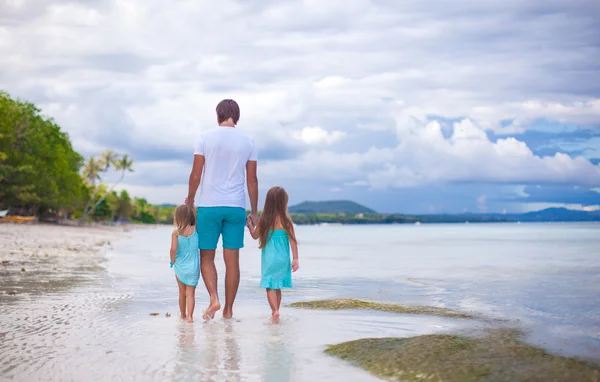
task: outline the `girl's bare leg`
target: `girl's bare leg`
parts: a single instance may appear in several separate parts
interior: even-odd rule
[[[185,320],[186,316],[186,285],[184,284],[176,277],[179,289],[179,298],[180,318]]]
[[[272,310],[272,314],[273,320],[277,320],[279,319],[279,315],[277,303],[277,290],[271,289],[267,289],[267,298],[270,306]]]
[[[186,290],[187,310],[188,313],[187,318],[187,322],[193,322],[193,316],[195,305],[195,290],[196,288],[192,286],[186,286]]]
[[[277,302],[277,311],[281,310],[280,309],[282,297],[282,293],[281,290],[276,290]]]

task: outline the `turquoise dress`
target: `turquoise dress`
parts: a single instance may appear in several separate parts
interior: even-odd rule
[[[198,238],[196,230],[195,229],[193,234],[187,237],[186,236],[178,235],[178,242],[177,251],[175,259],[175,264],[171,263],[171,266],[174,270],[176,276],[183,284],[196,287],[198,283],[200,272],[199,261]]]
[[[273,289],[291,288],[292,286],[290,247],[289,239],[285,230],[271,230],[269,233],[269,238],[265,246],[262,250],[261,271],[261,279],[260,288]]]

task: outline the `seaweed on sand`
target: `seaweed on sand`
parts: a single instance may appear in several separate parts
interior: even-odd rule
[[[460,382],[467,381],[574,381],[583,382],[600,381],[600,366],[589,362],[550,354],[543,350],[523,343],[519,339],[521,334],[518,330],[504,329],[488,330],[487,336],[476,338],[445,334],[425,335],[407,338],[388,338],[364,339],[328,346],[326,353],[352,362],[379,377],[387,380]]]
[[[351,309],[362,309],[389,312],[404,314],[432,315],[453,318],[475,318],[474,315],[445,308],[427,306],[391,304],[365,301],[353,299],[335,299],[331,300],[324,300],[297,302],[290,304],[290,307],[312,309],[342,310]]]

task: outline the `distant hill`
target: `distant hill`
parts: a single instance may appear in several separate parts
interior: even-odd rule
[[[468,213],[460,215],[451,215],[454,216],[475,217],[481,219],[503,219],[504,221],[517,222],[565,222],[588,221],[600,221],[600,211],[590,211],[572,210],[565,208],[549,208],[542,210],[523,213],[511,213],[507,214],[497,213]]]
[[[351,201],[343,200],[339,200],[335,201],[306,201],[296,205],[289,207],[289,212],[299,214],[312,214],[316,213],[331,214],[337,214],[341,213],[350,214],[374,214],[376,211]]]
[[[577,210],[571,210],[564,208],[549,208],[543,210],[516,215],[517,219],[521,221],[539,222],[562,221],[560,222],[577,221],[600,221],[600,213],[597,211],[590,212]]]

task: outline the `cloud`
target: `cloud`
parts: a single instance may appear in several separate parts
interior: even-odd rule
[[[374,190],[402,190],[451,184],[538,185],[598,187],[597,137],[590,136],[570,146],[551,134],[568,131],[597,130],[600,125],[600,82],[600,54],[596,14],[600,14],[600,4],[593,0],[578,0],[575,5],[561,0],[504,2],[355,0],[322,2],[314,0],[266,1],[185,1],[174,4],[152,0],[94,0],[83,2],[68,0],[8,0],[0,4],[0,87],[13,95],[36,103],[70,134],[77,149],[90,156],[107,147],[127,152],[136,159],[136,176],[129,179],[138,191],[164,199],[173,185],[186,183],[186,172],[163,170],[163,165],[187,168],[194,141],[202,131],[215,126],[214,106],[223,98],[235,98],[243,109],[239,127],[253,136],[259,148],[261,182],[268,184],[302,179],[307,188],[294,183],[295,190],[308,197],[315,188],[324,193],[340,188],[365,201]],[[541,119],[548,122],[547,135],[528,140]],[[472,209],[481,192],[467,196]],[[493,190],[486,189],[491,209]]]
[[[535,155],[526,144],[512,137],[490,141],[484,131],[467,119],[454,124],[452,134],[447,138],[443,135],[440,124],[436,121],[419,120],[416,116],[399,111],[397,126],[398,145],[393,148],[372,148],[363,153],[332,153],[322,150],[309,151],[297,159],[268,164],[271,174],[282,173],[284,168],[291,170],[286,174],[304,179],[332,180],[353,184],[367,182],[372,188],[403,188],[431,184],[447,183],[478,182],[504,184],[564,184],[594,187],[600,186],[600,167],[581,157],[572,158],[562,153],[543,157]]]
[[[300,131],[293,134],[294,138],[303,142],[309,145],[325,143],[326,144],[331,144],[343,138],[346,134],[341,131],[333,131],[329,132],[325,130],[318,126],[313,127],[305,127]]]

